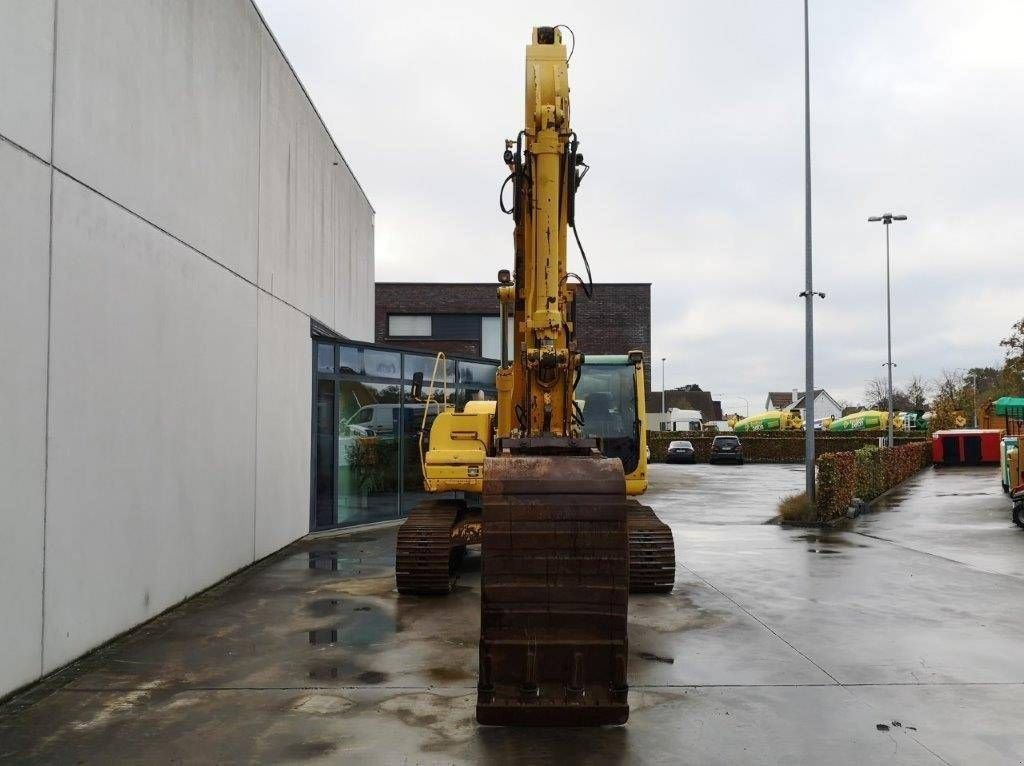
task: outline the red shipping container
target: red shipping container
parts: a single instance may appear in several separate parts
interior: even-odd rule
[[[941,466],[1000,464],[1000,443],[1002,431],[995,429],[957,429],[954,430],[937,431],[932,434],[932,453],[934,465]]]

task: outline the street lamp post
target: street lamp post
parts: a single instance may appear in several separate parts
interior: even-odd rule
[[[661,357],[662,367],[662,376],[661,407],[662,416],[661,423],[661,428],[664,428],[664,417],[666,413],[666,400],[665,377],[665,367],[666,357]]]
[[[978,423],[977,418],[978,414],[977,401],[977,395],[978,391],[977,386],[977,376],[974,376],[973,379],[974,386],[973,407],[973,426],[976,430],[978,427]]]
[[[749,400],[743,396],[735,395],[724,395],[729,398],[734,399],[742,399],[745,403],[746,413],[746,417],[750,417],[749,408]]]
[[[812,247],[810,117],[809,74],[809,23],[808,0],[804,0],[804,36],[805,98],[805,290],[798,295],[805,299],[805,394],[806,412],[805,435],[805,490],[808,501],[813,508],[815,497],[814,364],[813,345],[813,300],[816,295],[825,298],[824,293],[813,290],[812,271]]]
[[[868,222],[882,222],[885,227],[886,249],[886,270],[887,330],[887,354],[888,384],[887,398],[888,402],[887,445],[891,448],[894,444],[893,431],[893,376],[891,318],[891,290],[890,267],[890,235],[889,228],[893,221],[905,221],[909,218],[905,215],[895,215],[891,213],[885,213],[880,216],[869,217]]]
[[[964,376],[967,378],[971,379],[973,392],[972,401],[972,410],[973,414],[972,421],[972,426],[975,430],[978,427],[977,422],[977,374]]]

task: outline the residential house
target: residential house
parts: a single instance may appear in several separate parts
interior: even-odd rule
[[[799,411],[800,417],[804,419],[806,407],[804,393],[795,389],[790,392],[769,392],[766,398],[765,410],[775,410]],[[814,412],[815,420],[819,421],[826,418],[840,418],[843,413],[843,408],[825,389],[815,389],[814,396]]]

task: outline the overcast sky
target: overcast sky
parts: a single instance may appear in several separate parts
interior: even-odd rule
[[[257,2],[376,209],[376,275],[380,281],[489,281],[512,260],[510,219],[497,210],[504,141],[522,129],[523,55],[533,25],[566,23],[578,37],[570,69],[574,126],[591,171],[581,189],[576,220],[597,280],[653,282],[654,387],[661,387],[659,358],[666,356],[668,387],[694,382],[724,398],[727,409],[761,411],[767,390],[802,389],[804,244],[802,3],[797,0],[734,2],[329,2],[325,0],[259,0]],[[882,227],[865,219],[886,211],[909,214],[910,222],[893,226],[893,325],[897,383],[917,374],[933,379],[943,368],[996,364],[1001,358],[998,342],[1024,313],[1024,44],[1024,2],[883,2],[811,0],[811,40],[815,287],[828,295],[816,304],[816,383],[838,398],[860,402],[866,379],[884,374],[884,240]],[[570,245],[570,268],[580,270],[578,253]]]

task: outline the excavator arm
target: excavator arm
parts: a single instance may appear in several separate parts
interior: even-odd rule
[[[579,180],[577,164],[582,162],[576,137],[571,131],[567,56],[558,28],[537,27],[526,51],[524,128],[515,141],[506,142],[505,158],[513,188],[514,245],[515,253],[514,283],[504,271],[498,291],[504,315],[514,318],[515,361],[505,360],[498,376],[499,402],[497,424],[497,438],[535,439],[541,437],[568,437],[579,434],[574,422],[572,390],[582,359],[574,339],[573,312],[574,294],[568,283],[566,242]]]
[[[524,126],[503,152],[512,191],[506,211],[513,216],[514,269],[499,272],[498,298],[503,329],[507,320],[514,326],[510,349],[504,331],[494,413],[484,406],[459,413],[449,407],[435,418],[422,466],[428,492],[463,491],[467,498],[426,500],[416,506],[398,532],[395,576],[401,594],[444,594],[451,591],[465,547],[481,542],[481,620],[477,720],[486,725],[603,725],[624,723],[628,717],[626,618],[629,592],[668,592],[674,582],[674,550],[671,531],[647,508],[626,496],[646,489],[643,354],[595,357],[588,365],[576,338],[575,301],[580,290],[589,295],[592,286],[567,270],[567,232],[574,227],[576,191],[587,169],[571,126],[567,55],[558,27],[537,27],[526,50]],[[479,507],[468,498],[479,491]]]

